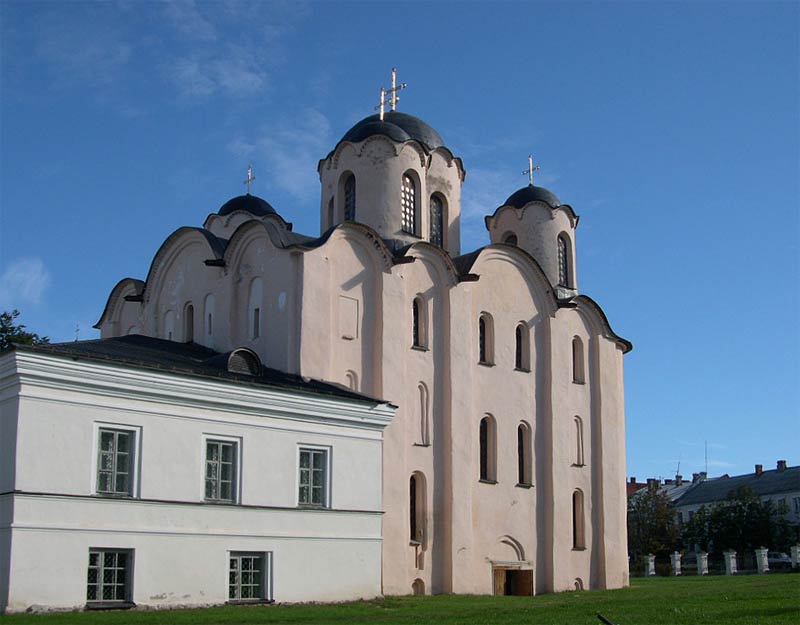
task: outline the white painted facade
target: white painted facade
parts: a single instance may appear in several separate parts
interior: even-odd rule
[[[0,609],[19,612],[33,605],[67,608],[87,605],[87,570],[90,550],[124,551],[131,555],[127,600],[140,605],[208,605],[229,601],[229,559],[232,553],[258,554],[263,565],[261,599],[282,601],[343,600],[380,595],[382,493],[381,488],[382,431],[392,418],[394,408],[387,404],[320,395],[142,369],[116,363],[73,359],[21,349],[0,355],[0,454]],[[102,429],[131,433],[133,451],[130,490],[124,497],[98,493],[98,435]],[[233,503],[211,503],[204,497],[206,441],[231,441],[235,447]],[[305,508],[298,501],[298,454],[306,448],[326,450],[326,506]]]

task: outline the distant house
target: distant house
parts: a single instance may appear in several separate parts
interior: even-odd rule
[[[687,521],[702,506],[708,507],[716,503],[725,501],[733,493],[744,486],[763,501],[771,500],[776,505],[786,507],[785,519],[793,523],[800,523],[800,466],[788,467],[785,460],[778,460],[776,469],[764,471],[762,464],[757,464],[753,473],[735,476],[724,475],[717,478],[703,479],[702,475],[691,483],[674,501],[678,522]]]
[[[270,601],[343,600],[381,594],[383,429],[392,421],[395,407],[344,388],[262,367],[257,355],[247,348],[222,353],[194,344],[133,335],[92,341],[15,348],[0,355],[0,611],[19,611],[35,604],[58,607],[124,607],[139,603],[158,606]]]

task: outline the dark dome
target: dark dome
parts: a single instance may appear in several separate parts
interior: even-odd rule
[[[378,114],[367,117],[356,124],[343,136],[342,141],[359,142],[364,140],[370,136],[378,134],[384,135],[398,142],[404,142],[412,139],[420,143],[430,150],[444,146],[444,141],[437,131],[425,122],[418,118],[401,112],[389,111],[384,114],[384,120],[381,121]]]
[[[504,205],[508,205],[517,208],[521,208],[530,202],[537,201],[542,201],[548,204],[551,208],[555,208],[561,205],[557,197],[551,192],[545,188],[529,185],[520,189],[514,193],[505,201]]]
[[[264,216],[270,214],[277,214],[274,208],[266,201],[254,195],[246,194],[234,198],[228,201],[219,209],[218,214],[221,216],[225,216],[239,210],[246,211],[256,216]]]

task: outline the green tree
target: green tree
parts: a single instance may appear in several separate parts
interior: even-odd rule
[[[49,337],[40,335],[25,331],[26,326],[15,322],[21,313],[15,309],[9,312],[7,311],[0,313],[0,352],[10,347],[12,343],[35,345],[49,343]]]
[[[703,506],[694,514],[692,519],[684,526],[683,539],[690,548],[696,545],[701,549],[717,555],[729,549],[735,550],[742,557],[751,557],[754,549],[765,546],[773,550],[786,550],[798,536],[798,526],[790,523],[785,519],[786,507],[777,505],[770,500],[762,501],[749,487],[742,487],[730,493],[725,501],[719,502],[709,507]]]
[[[675,513],[669,496],[653,484],[633,495],[629,501],[628,512],[628,542],[629,554],[634,561],[638,561],[643,555],[651,553],[662,559],[673,551],[678,546],[679,538],[679,532],[675,522]]]

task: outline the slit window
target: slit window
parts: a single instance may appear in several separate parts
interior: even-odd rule
[[[349,174],[345,181],[344,188],[344,221],[353,221],[356,217],[356,182],[354,174]]]
[[[444,243],[444,208],[442,200],[438,195],[432,195],[430,201],[430,242],[435,245],[442,247]]]

